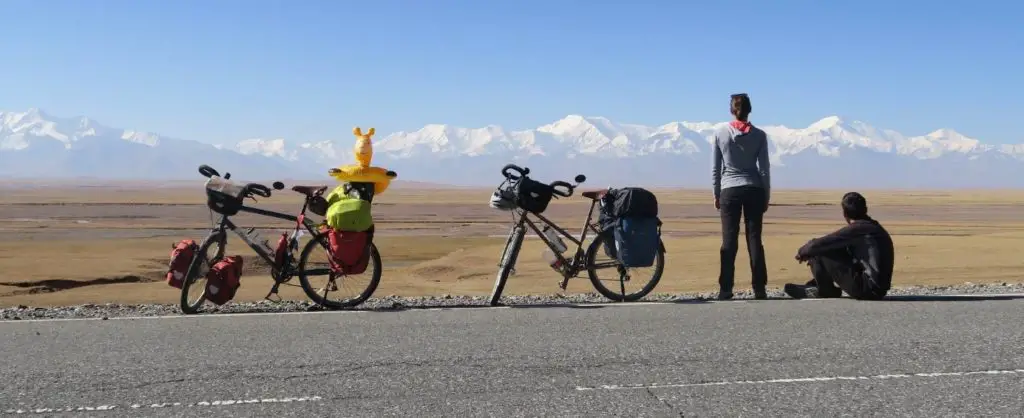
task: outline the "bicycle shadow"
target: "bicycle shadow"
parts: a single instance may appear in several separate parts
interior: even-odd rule
[[[876,302],[884,302],[888,301],[897,302],[925,302],[948,301],[953,302],[976,301],[999,301],[1024,299],[1024,294],[996,294],[992,295],[980,294],[974,295],[908,295],[888,296]]]
[[[678,299],[680,300],[658,301],[617,302],[564,302],[542,303],[524,303],[520,304],[510,303],[502,303],[496,306],[491,306],[485,303],[464,303],[445,305],[429,305],[423,306],[396,304],[388,306],[360,307],[332,309],[313,306],[307,309],[308,312],[378,312],[382,313],[397,312],[451,310],[480,309],[572,309],[589,310],[620,306],[635,306],[669,304],[702,304],[714,301],[705,299]]]

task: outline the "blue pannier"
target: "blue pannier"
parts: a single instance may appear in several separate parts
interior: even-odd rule
[[[617,258],[625,267],[629,268],[654,266],[657,254],[660,249],[659,218],[650,216],[620,218],[613,228],[613,233]]]

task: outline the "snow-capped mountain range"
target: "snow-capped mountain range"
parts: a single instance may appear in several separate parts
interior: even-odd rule
[[[479,129],[430,124],[414,132],[379,133],[374,140],[374,164],[397,171],[404,180],[466,185],[495,185],[501,181],[499,168],[511,162],[531,167],[531,176],[544,181],[569,180],[577,173],[587,174],[589,187],[636,185],[710,187],[710,137],[724,122],[672,122],[658,127],[617,123],[602,117],[571,116],[534,129],[512,131],[493,124]],[[291,142],[285,139],[244,139],[232,144],[212,145],[191,140],[171,138],[152,133],[108,127],[86,117],[67,118],[52,116],[36,108],[23,112],[0,112],[0,177],[89,177],[103,179],[198,179],[197,165],[207,163],[240,179],[327,179],[326,169],[352,161],[353,137],[306,143]],[[900,188],[991,187],[1024,187],[1024,145],[991,145],[944,128],[922,136],[909,136],[890,130],[875,128],[863,122],[828,116],[804,128],[758,125],[769,134],[774,187],[896,187]]]

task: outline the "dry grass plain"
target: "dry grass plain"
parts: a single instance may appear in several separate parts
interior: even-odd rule
[[[201,187],[198,182],[157,186],[142,184],[11,184],[0,188],[0,307],[21,305],[46,306],[91,303],[176,303],[179,292],[161,281],[173,241],[186,237],[202,239],[211,219]],[[1023,281],[1024,250],[1024,191],[873,191],[862,191],[868,199],[871,214],[891,231],[898,249],[894,285],[929,285]],[[509,214],[492,210],[485,203],[493,189],[430,189],[397,185],[376,199],[377,243],[384,261],[384,274],[376,295],[420,296],[449,294],[486,295],[492,286],[497,260],[510,220]],[[658,190],[667,248],[666,272],[655,293],[716,290],[720,223],[705,190]],[[837,203],[843,191],[794,191],[776,190],[764,227],[770,287],[781,287],[785,282],[807,280],[807,269],[793,261],[794,252],[804,241],[839,227],[842,221]],[[528,239],[505,294],[556,293],[558,277],[540,260],[541,243]],[[245,256],[247,269],[237,300],[261,300],[271,282],[255,254],[238,240],[229,241],[228,252]],[[578,232],[590,203],[579,195],[554,202],[545,215]],[[265,238],[291,226],[287,222],[242,214],[234,219],[239,225],[258,227]],[[268,209],[292,212],[298,210],[302,197],[288,190],[254,204]],[[738,290],[750,283],[744,243],[736,262]],[[570,281],[568,293],[593,291],[589,282],[585,278]],[[300,288],[282,288],[283,298],[305,299]]]

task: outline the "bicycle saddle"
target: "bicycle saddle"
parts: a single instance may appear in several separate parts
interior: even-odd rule
[[[297,186],[293,186],[291,189],[296,192],[309,196],[326,191],[327,186],[303,186],[299,185]]]
[[[582,196],[591,199],[596,200],[600,199],[606,195],[608,191],[605,189],[601,190],[597,190],[585,191],[581,193]]]

